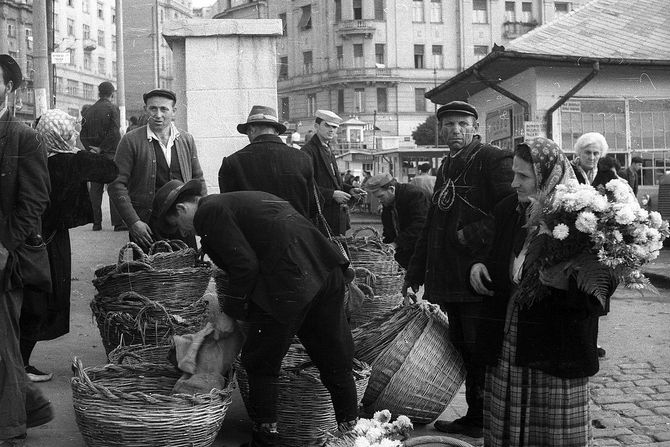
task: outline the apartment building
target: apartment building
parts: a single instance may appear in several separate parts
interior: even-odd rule
[[[280,119],[295,125],[302,134],[311,126],[315,109],[328,108],[346,117],[355,117],[368,124],[368,129],[375,127],[376,135],[394,135],[407,136],[434,111],[434,105],[425,98],[425,93],[487,55],[495,44],[502,45],[538,26],[581,6],[587,0],[561,1],[548,0],[510,1],[485,0],[309,0],[219,0],[213,5],[215,18],[280,18],[284,25],[284,35],[278,46],[278,108]],[[364,137],[370,139],[372,129]]]

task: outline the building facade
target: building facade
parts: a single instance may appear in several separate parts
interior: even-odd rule
[[[32,80],[34,76],[32,50],[33,43],[32,38],[32,0],[0,0],[0,54],[10,54],[20,66],[26,82],[21,86],[19,94],[15,96],[15,103],[10,108],[22,119],[28,121],[34,118],[34,97],[32,87]]]
[[[126,101],[127,117],[140,116],[143,112],[143,105],[142,94],[155,88],[162,88],[171,89],[173,84],[174,76],[172,52],[160,33],[165,22],[192,17],[191,0],[133,0],[124,2],[124,54]]]
[[[398,135],[407,136],[435,110],[434,105],[425,99],[425,94],[440,81],[451,77],[489,53],[494,43],[502,44],[581,5],[584,1],[563,2],[544,0],[523,1],[461,0],[297,0],[289,2],[277,0],[217,0],[214,18],[280,18],[284,24],[284,35],[278,47],[278,109],[281,121],[287,121],[303,134],[312,126],[315,110],[322,108],[333,110],[346,118],[355,117],[369,124],[362,140],[374,145],[372,136]]]

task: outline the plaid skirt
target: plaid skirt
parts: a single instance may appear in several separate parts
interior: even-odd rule
[[[501,358],[496,367],[487,367],[486,373],[484,403],[484,446],[491,447],[525,446],[530,447],[581,447],[589,445],[590,433],[590,420],[588,402],[588,378],[564,379],[549,375],[539,370],[514,365],[518,324],[518,306],[514,305],[508,324],[509,328],[504,338]]]

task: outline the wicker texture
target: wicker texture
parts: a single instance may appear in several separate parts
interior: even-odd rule
[[[375,295],[392,295],[400,293],[404,279],[404,272],[399,272],[395,274],[376,274],[372,271],[366,268],[356,267],[355,272],[357,282],[365,284],[371,287]]]
[[[181,375],[180,371],[172,367],[147,363],[135,365],[109,365],[84,369],[80,361],[75,359],[74,367],[75,375],[71,380],[73,403],[77,424],[88,447],[135,447],[158,446],[185,447],[207,447],[213,444],[232,399],[232,378],[224,390],[213,390],[208,394],[171,394],[172,389]]]
[[[279,386],[277,416],[281,445],[293,447],[322,446],[329,438],[329,433],[338,428],[329,392],[321,382],[318,370],[311,362],[302,345],[293,343],[282,363],[282,368],[278,382]],[[365,391],[370,375],[370,366],[354,359],[354,377],[358,395],[359,403]],[[241,395],[245,404],[248,408],[249,387],[247,374],[243,367],[238,365],[237,379]]]
[[[222,309],[223,305],[224,295],[227,295],[229,281],[227,273],[217,267],[213,267],[212,273],[215,283],[215,287],[220,308]]]
[[[377,295],[370,297],[366,297],[358,308],[351,309],[350,318],[350,325],[352,329],[356,328],[369,322],[378,317],[383,317],[389,313],[390,311],[403,303],[403,295],[397,292],[396,294],[383,296]]]
[[[400,268],[394,258],[394,251],[390,245],[382,243],[382,237],[374,227],[363,227],[353,232],[351,237],[345,238],[349,249],[351,263],[354,268],[365,268],[378,275],[394,275],[400,273]],[[369,234],[363,235],[364,232],[368,232]]]
[[[459,439],[445,436],[441,436],[423,436],[407,439],[403,444],[404,447],[474,447],[473,445]]]
[[[138,245],[133,242],[129,242],[119,250],[118,265],[129,259],[125,259],[125,254],[129,249],[132,253],[132,260],[142,262],[147,264],[158,270],[163,269],[170,269],[191,268],[196,266],[197,260],[197,251],[187,246],[183,241],[177,240],[161,240],[153,243],[149,248],[149,252],[145,253]]]
[[[449,340],[447,316],[437,306],[423,302],[414,305],[401,307],[358,328],[353,331],[356,357],[371,362],[372,372],[369,385],[363,400],[363,405],[369,412],[387,409],[393,414],[405,414],[415,423],[429,423],[435,420],[449,404],[464,381],[465,372],[461,356]]]
[[[169,364],[168,358],[168,354],[173,345],[172,344],[156,345],[146,345],[137,344],[133,345],[125,346],[122,345],[118,346],[108,354],[110,363],[122,365],[134,365],[142,363]]]

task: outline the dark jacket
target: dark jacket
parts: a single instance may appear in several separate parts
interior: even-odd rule
[[[423,189],[410,184],[397,183],[395,191],[395,199],[392,205],[388,207],[384,207],[381,215],[383,227],[383,242],[388,243],[395,242],[397,245],[395,259],[403,268],[407,268],[417,239],[424,225],[429,204],[428,197]],[[393,212],[397,213],[397,230],[394,224]]]
[[[20,269],[14,253],[32,233],[39,233],[40,218],[49,203],[49,193],[50,187],[47,166],[47,155],[45,149],[40,145],[36,132],[18,121],[7,112],[0,119],[0,242],[11,254],[4,272],[0,270],[0,288],[12,287],[7,281],[21,281],[16,275]]]
[[[299,214],[289,203],[271,194],[255,191],[245,191],[213,195],[201,199],[194,220],[194,227],[201,240],[203,249],[216,265],[229,274],[229,294],[239,297],[247,297],[279,321],[285,323],[294,319],[298,314],[319,292],[330,273],[336,268],[347,268],[348,262],[308,219]]]
[[[314,194],[314,178],[311,160],[308,156],[300,151],[285,145],[279,136],[268,134],[258,136],[253,142],[242,149],[229,156],[224,158],[218,176],[220,193],[239,191],[262,191],[270,193],[288,201],[299,212],[304,216],[310,218],[316,215],[316,204]]]
[[[334,158],[330,160],[317,134],[316,134],[300,149],[311,157],[315,180],[323,200],[322,205],[322,211],[325,218],[335,235],[343,235],[350,227],[350,221],[347,207],[336,202],[333,198],[333,194],[335,190],[341,190],[348,193],[352,188],[352,186],[343,182],[338,168]]]
[[[551,288],[548,296],[519,311],[516,364],[541,370],[557,377],[570,378],[593,376],[599,369],[597,349],[598,318],[605,314],[605,310],[597,299],[578,290],[575,281],[571,279],[568,291]],[[512,194],[501,202],[495,209],[495,234],[489,257],[485,263],[491,276],[494,296],[484,297],[483,313],[479,328],[477,345],[480,359],[488,365],[495,365],[500,355],[504,334],[504,327],[508,303],[513,293],[510,271],[514,238],[521,228],[517,206],[517,194]],[[610,295],[617,287],[613,279]]]
[[[80,137],[82,143],[87,150],[91,150],[92,146],[100,148],[99,152],[108,158],[113,159],[119,142],[121,138],[120,131],[120,115],[119,108],[108,99],[102,97],[88,109],[83,117],[82,127]]]
[[[639,176],[636,170],[629,166],[619,172],[619,175],[628,182],[632,189],[635,195],[637,195],[639,183]]]
[[[476,136],[471,143],[454,157],[447,156],[443,160],[438,172],[435,188],[436,195],[447,186],[449,179],[453,181],[456,194],[452,207],[445,211],[438,208],[433,200],[424,226],[415,247],[406,276],[407,281],[414,284],[425,284],[426,298],[434,303],[477,302],[482,299],[469,289],[469,268],[474,258],[488,251],[493,235],[493,209],[500,200],[513,192],[511,185],[512,177],[512,152],[484,143]],[[449,203],[449,195],[444,194],[445,201]]]

